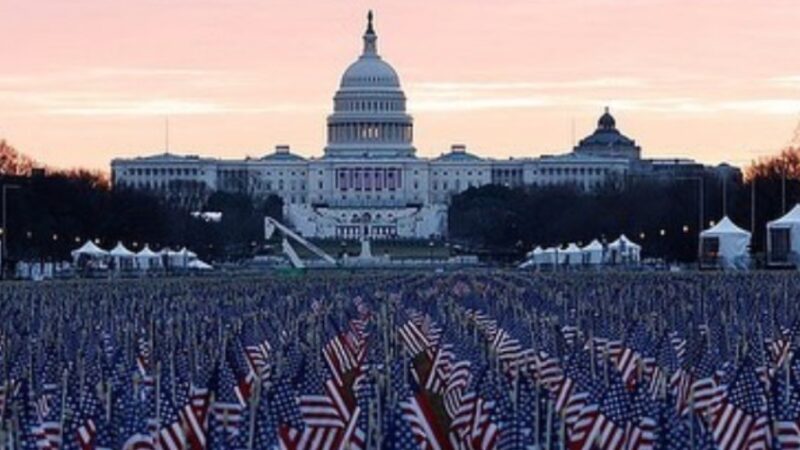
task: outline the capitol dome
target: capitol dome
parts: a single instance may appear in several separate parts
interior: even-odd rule
[[[363,87],[399,87],[399,78],[393,67],[378,57],[366,57],[362,55],[357,61],[350,65],[344,73],[340,85],[341,88]]]
[[[369,11],[366,31],[363,36],[363,51],[356,61],[349,65],[341,77],[339,88],[334,97],[334,111],[328,118],[328,143],[325,149],[326,157],[390,158],[397,157],[413,157],[415,152],[413,145],[413,120],[406,112],[406,98],[401,88],[398,74],[391,65],[384,61],[377,51],[377,37],[373,25],[373,13]]]
[[[364,40],[364,47],[363,52],[358,59],[347,68],[342,77],[340,87],[344,89],[349,88],[368,88],[372,87],[385,88],[400,88],[399,78],[396,72],[391,65],[386,62],[378,55],[376,45],[377,37],[372,23],[373,17],[371,10],[368,15],[368,26],[363,38]]]

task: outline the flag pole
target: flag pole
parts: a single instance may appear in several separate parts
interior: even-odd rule
[[[61,405],[60,426],[59,430],[59,434],[63,442],[64,432],[64,428],[66,417],[66,404],[68,377],[68,370],[65,368],[62,375],[62,382]]]

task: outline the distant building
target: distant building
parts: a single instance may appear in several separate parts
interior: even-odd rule
[[[376,37],[370,12],[361,55],[345,71],[333,100],[333,113],[327,117],[327,143],[322,157],[307,159],[291,152],[288,146],[278,145],[273,153],[257,159],[229,160],[169,154],[132,158],[119,158],[112,161],[112,178],[115,186],[151,190],[188,206],[195,206],[214,191],[239,192],[258,197],[275,194],[283,198],[285,219],[304,236],[326,238],[357,238],[368,235],[371,239],[428,238],[446,235],[447,206],[453,196],[470,188],[492,184],[512,187],[569,185],[588,190],[610,183],[623,183],[630,175],[663,178],[696,176],[710,169],[692,160],[642,160],[640,147],[617,129],[615,120],[606,107],[594,132],[582,140],[568,154],[504,160],[484,158],[471,153],[461,144],[453,145],[449,151],[434,158],[417,158],[413,140],[413,119],[406,111],[406,100],[397,72],[378,55]]]

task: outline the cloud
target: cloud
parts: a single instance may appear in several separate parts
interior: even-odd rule
[[[776,99],[754,99],[724,102],[720,103],[721,108],[729,111],[744,112],[761,114],[782,115],[793,115],[800,114],[800,99]]]
[[[702,95],[680,95],[684,92],[698,93],[696,89],[676,88],[674,80],[648,80],[632,77],[614,77],[580,80],[536,82],[423,82],[412,84],[409,104],[412,111],[426,111],[441,112],[506,109],[552,108],[578,110],[598,110],[604,106],[610,106],[614,109],[657,114],[704,115],[733,113],[745,113],[763,115],[783,115],[800,113],[800,100],[768,97],[768,92],[748,92],[749,96],[738,98],[729,96],[729,91],[702,91]],[[800,87],[800,76],[770,78],[768,82],[775,85]],[[734,95],[743,95],[742,91],[733,91]],[[726,80],[717,80],[720,84]]]
[[[325,112],[323,103],[280,102],[261,104],[250,95],[258,82],[256,77],[238,74],[234,72],[164,68],[88,68],[79,70],[25,75],[0,75],[0,101],[14,111],[15,115],[110,116],[249,114],[287,113],[314,111]],[[271,100],[265,97],[264,102]]]
[[[649,84],[641,79],[629,77],[620,77],[618,78],[603,78],[567,81],[519,82],[423,82],[412,84],[410,88],[424,92],[463,92],[467,93],[477,91],[481,92],[492,91],[532,91],[588,89],[619,88],[643,88]]]
[[[513,98],[486,98],[440,99],[430,98],[414,101],[409,101],[409,109],[413,112],[438,112],[469,111],[498,109],[518,109],[537,108],[552,105],[551,101],[547,98],[533,97],[515,97]]]
[[[168,116],[191,115],[221,115],[225,114],[244,115],[281,113],[322,112],[321,105],[294,103],[284,103],[265,106],[253,106],[235,105],[198,100],[182,99],[150,99],[148,100],[105,100],[88,103],[68,104],[60,106],[52,106],[46,109],[47,113],[51,115],[84,116]]]
[[[133,83],[141,83],[184,86],[189,85],[208,86],[212,85],[227,86],[244,86],[263,82],[255,76],[236,72],[199,69],[162,68],[91,67],[90,68],[18,75],[0,75],[0,90],[62,88],[69,86],[83,86],[90,85],[97,90],[105,88],[111,89],[121,86],[127,86]]]
[[[785,88],[800,88],[800,75],[788,75],[786,76],[782,76],[769,78],[767,81],[768,84],[773,86]]]

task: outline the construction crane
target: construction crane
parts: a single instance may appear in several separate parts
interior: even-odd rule
[[[306,264],[299,256],[289,240],[292,239],[322,259],[322,260],[331,265],[336,265],[338,261],[318,247],[270,216],[265,216],[264,227],[266,239],[270,239],[274,233],[276,229],[281,231],[283,235],[282,246],[283,251],[289,259],[293,267],[298,268],[305,268]]]

